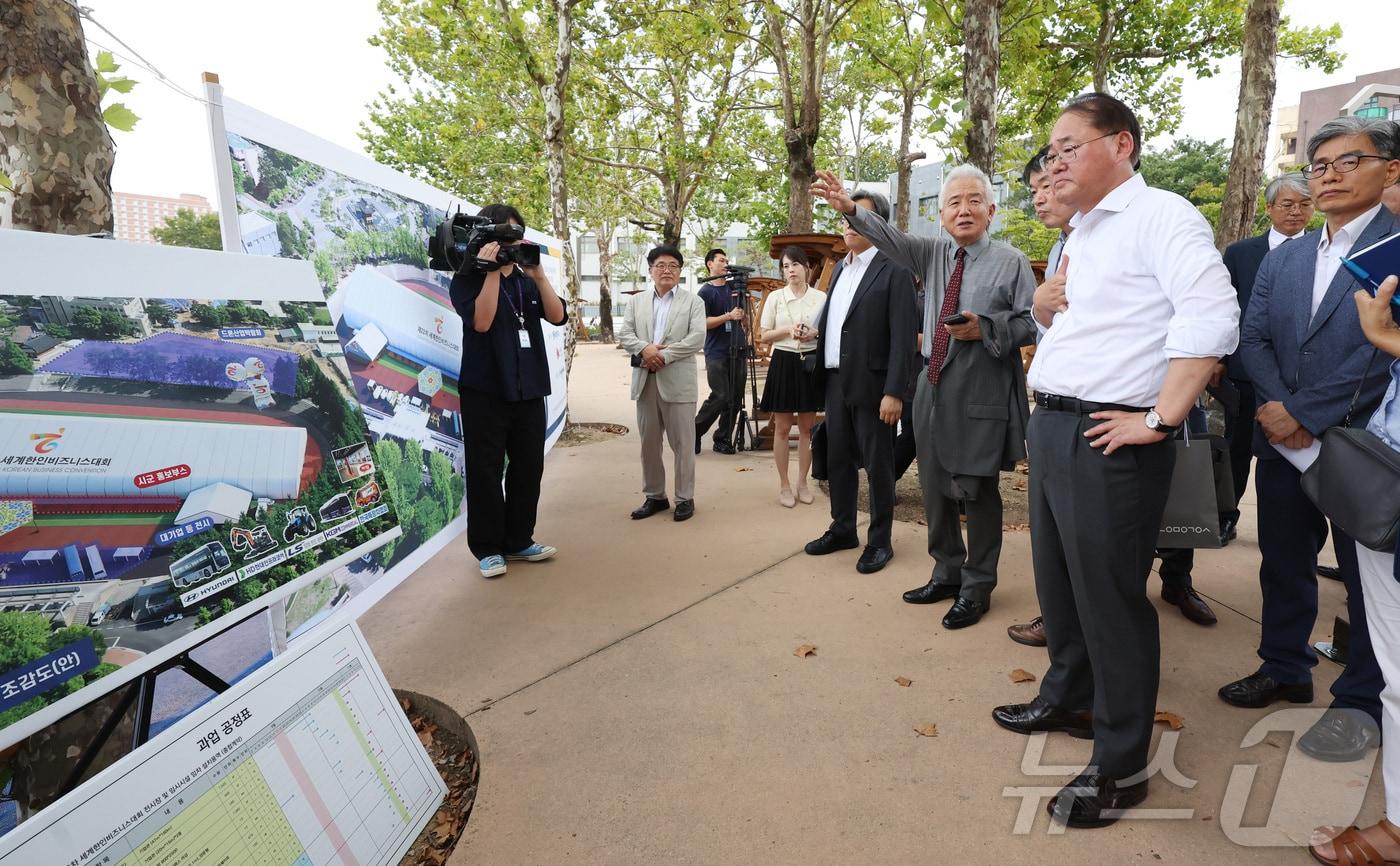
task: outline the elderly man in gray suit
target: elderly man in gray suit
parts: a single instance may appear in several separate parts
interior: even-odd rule
[[[674,521],[684,521],[694,515],[695,420],[698,395],[696,355],[702,347],[706,336],[704,303],[697,295],[679,286],[683,257],[679,250],[667,244],[653,248],[647,257],[654,290],[633,295],[618,335],[619,342],[632,358],[631,398],[636,402],[646,500],[630,514],[633,520],[643,519],[669,509],[662,446],[663,435],[669,442],[674,455],[676,506]]]
[[[858,209],[846,216],[851,225],[893,261],[922,276],[926,292],[920,350],[924,368],[916,390],[914,414],[917,459],[928,527],[928,550],[935,563],[928,585],[904,593],[905,602],[924,604],[957,598],[941,623],[951,630],[975,624],[988,611],[1002,543],[1002,502],[999,489],[1000,472],[1010,470],[1026,455],[1025,432],[1029,411],[1019,347],[1033,343],[1036,332],[1031,313],[1035,284],[1028,258],[1008,244],[990,239],[987,232],[996,209],[991,181],[979,168],[964,164],[947,173],[941,193],[940,222],[950,237],[923,238],[904,233]],[[829,172],[818,172],[813,192],[844,213],[847,197],[839,180]],[[960,526],[960,505],[968,520],[966,544]]]

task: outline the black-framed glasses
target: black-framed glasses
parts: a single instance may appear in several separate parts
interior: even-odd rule
[[[1303,174],[1309,179],[1314,179],[1322,177],[1329,167],[1333,167],[1339,173],[1348,173],[1356,170],[1360,165],[1362,159],[1375,159],[1389,162],[1390,157],[1367,154],[1345,154],[1332,161],[1308,164],[1302,167]]]
[[[1078,150],[1090,143],[1119,134],[1120,131],[1113,131],[1082,143],[1067,146],[1057,152],[1049,152],[1044,159],[1044,165],[1047,171],[1053,168],[1057,163],[1062,161],[1066,164],[1073,162],[1076,158]]]

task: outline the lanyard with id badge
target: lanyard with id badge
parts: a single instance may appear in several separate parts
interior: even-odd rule
[[[523,282],[517,278],[512,278],[511,281],[516,289],[516,297],[513,301],[504,284],[501,288],[502,293],[516,318],[518,323],[518,336],[520,349],[531,349],[531,342],[529,333],[526,326],[524,311]]]

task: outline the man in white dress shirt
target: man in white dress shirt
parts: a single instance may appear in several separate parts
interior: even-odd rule
[[[1144,800],[1160,663],[1157,615],[1145,591],[1176,457],[1172,439],[1221,357],[1236,348],[1239,308],[1208,223],[1184,197],[1148,187],[1136,171],[1142,137],[1134,112],[1115,98],[1095,92],[1070,101],[1053,127],[1048,158],[1056,199],[1076,209],[1074,228],[1062,257],[1063,282],[1049,280],[1036,291],[1033,314],[1043,335],[1027,378],[1038,403],[1028,430],[1033,564],[1051,663],[1033,702],[999,707],[992,713],[998,725],[1023,734],[1057,730],[1095,741],[1090,764],[1048,807],[1053,819],[1078,827],[1104,826]]]

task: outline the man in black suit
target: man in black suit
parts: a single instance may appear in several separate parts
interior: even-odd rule
[[[1242,315],[1248,307],[1257,271],[1266,254],[1284,243],[1301,237],[1313,215],[1314,207],[1306,178],[1300,173],[1283,174],[1269,183],[1265,190],[1266,212],[1271,224],[1268,232],[1229,245],[1222,255],[1236,291]],[[1250,471],[1254,433],[1255,390],[1238,351],[1223,359],[1217,367],[1213,381],[1217,386],[1223,378],[1228,378],[1239,395],[1239,409],[1226,418],[1226,437],[1229,441],[1236,509],[1222,515],[1221,535],[1223,544],[1235,538],[1239,518],[1238,503],[1246,491]]]
[[[842,236],[849,253],[834,272],[828,297],[817,324],[817,368],[825,389],[825,424],[832,523],[826,532],[804,548],[812,556],[858,547],[857,520],[858,466],[866,468],[870,492],[870,522],[867,543],[856,567],[863,575],[879,571],[892,559],[891,534],[894,500],[893,439],[885,425],[893,425],[900,420],[918,328],[914,300],[916,290],[912,273],[890,261],[847,223]],[[888,199],[876,193],[860,191],[851,196],[857,207],[864,207],[887,221],[891,213]]]

